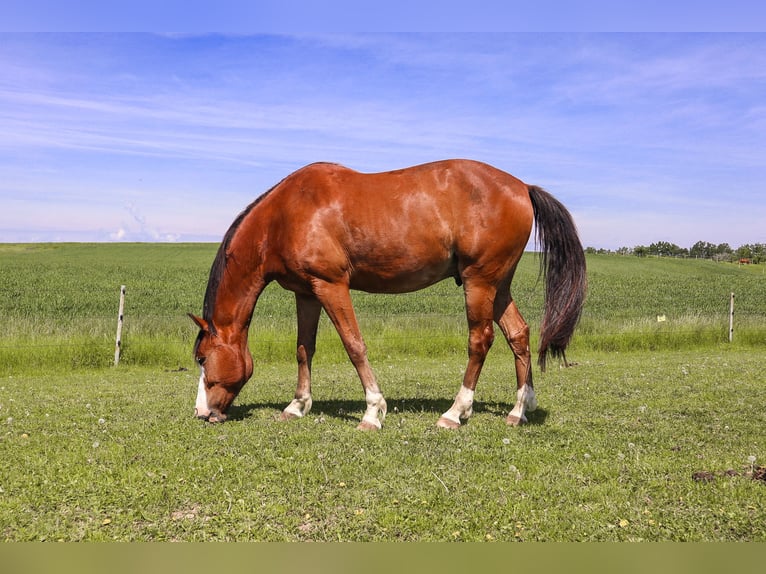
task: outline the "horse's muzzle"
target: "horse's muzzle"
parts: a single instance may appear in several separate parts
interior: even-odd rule
[[[216,411],[212,411],[206,415],[197,415],[197,419],[203,420],[210,423],[223,423],[228,419],[227,415]]]

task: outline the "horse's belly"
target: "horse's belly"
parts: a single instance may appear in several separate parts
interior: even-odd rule
[[[439,262],[412,268],[405,266],[390,267],[384,264],[377,266],[359,266],[354,268],[350,280],[350,288],[358,290],[377,293],[402,293],[416,291],[427,287],[449,277],[457,277],[457,270],[454,261],[448,259]]]

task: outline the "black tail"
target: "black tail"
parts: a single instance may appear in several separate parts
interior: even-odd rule
[[[586,267],[584,251],[571,215],[563,205],[546,191],[536,186],[527,186],[533,207],[536,229],[536,237],[541,249],[541,271],[545,276],[545,311],[542,323],[538,355],[538,362],[541,369],[545,370],[547,354],[549,350],[554,357],[563,357],[579,319],[584,302],[587,284]]]

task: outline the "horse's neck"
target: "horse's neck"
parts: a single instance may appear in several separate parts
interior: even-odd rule
[[[234,335],[246,336],[255,305],[267,282],[264,276],[263,265],[263,256],[259,247],[263,242],[246,240],[233,241],[225,270],[218,288],[213,319],[216,327],[226,328]]]

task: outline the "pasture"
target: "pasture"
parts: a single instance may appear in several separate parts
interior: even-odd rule
[[[307,418],[283,424],[275,419],[294,391],[294,304],[291,294],[270,286],[256,308],[250,342],[257,369],[224,425],[208,425],[191,417],[198,376],[190,354],[196,331],[185,312],[199,312],[215,245],[0,245],[0,429],[0,536],[7,541],[49,540],[480,541],[766,540],[766,486],[759,473],[766,459],[766,393],[762,371],[766,334],[766,282],[762,266],[741,267],[713,262],[589,255],[589,298],[568,356],[575,367],[534,373],[541,406],[522,428],[507,427],[503,421],[515,398],[512,386],[513,356],[500,336],[490,353],[477,389],[474,417],[456,433],[433,426],[457,393],[465,363],[466,334],[461,289],[446,281],[422,293],[397,296],[355,295],[362,330],[390,412],[380,433],[354,431],[365,408],[360,383],[327,319],[322,320],[314,369],[314,407]],[[535,336],[542,307],[542,283],[537,281],[537,259],[524,255],[513,293]],[[127,285],[123,355],[119,367],[112,367],[119,285]],[[736,292],[734,343],[727,343],[729,292]]]

